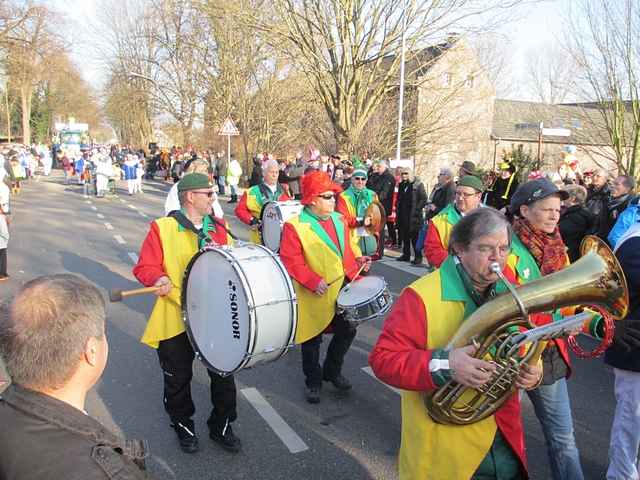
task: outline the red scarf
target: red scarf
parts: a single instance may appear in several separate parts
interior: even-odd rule
[[[523,218],[516,218],[513,223],[513,230],[532,255],[538,265],[543,276],[561,270],[566,264],[566,247],[561,236],[557,225],[553,233],[548,234],[532,226],[530,222]]]

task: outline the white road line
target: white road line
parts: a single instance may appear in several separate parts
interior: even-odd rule
[[[97,211],[97,207],[95,206],[91,206],[90,208],[95,211]]]
[[[97,213],[97,217],[100,219],[104,219],[106,217],[103,214],[99,213]]]
[[[122,236],[120,235],[114,235],[115,240],[120,244],[126,244],[126,242]]]
[[[380,383],[396,393],[400,395],[401,393],[402,392],[398,389],[382,382],[375,376],[371,368],[372,367],[366,366],[368,367],[362,367],[362,370]]]
[[[291,453],[298,453],[309,449],[305,443],[282,418],[259,392],[256,388],[246,388],[241,390],[242,393],[249,402],[263,418],[285,445]]]
[[[127,202],[123,199],[121,198],[119,199],[121,203],[125,203]]]
[[[109,223],[105,222],[104,224],[107,230],[112,230],[115,228]]]
[[[149,218],[147,217],[149,216],[144,213],[140,211],[137,212],[144,218]]]
[[[137,264],[139,259],[137,254],[133,252],[128,252],[128,255],[131,259],[133,263],[133,264]]]
[[[87,199],[85,203],[89,204],[90,206],[92,203],[92,201],[88,200]]]
[[[131,204],[128,204],[127,206],[132,209],[137,210],[137,207]]]

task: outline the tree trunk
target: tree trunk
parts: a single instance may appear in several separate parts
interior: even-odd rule
[[[25,145],[31,143],[31,135],[30,120],[31,114],[32,92],[30,87],[26,86],[22,86],[20,89],[21,98],[22,116],[22,131],[23,137],[22,141]]]

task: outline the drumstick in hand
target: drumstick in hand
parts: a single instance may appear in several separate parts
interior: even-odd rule
[[[365,267],[367,263],[366,262],[362,264],[357,271],[352,281],[358,278],[358,277],[362,271]],[[341,276],[337,278],[328,283],[328,286],[330,286],[339,280],[343,279],[344,277],[345,276]]]
[[[155,293],[163,285],[154,286],[148,287],[129,290],[125,290],[113,289],[109,290],[109,298],[111,302],[117,302],[122,301],[125,297],[140,295],[144,294]]]

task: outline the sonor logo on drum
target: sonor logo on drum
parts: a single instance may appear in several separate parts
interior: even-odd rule
[[[240,324],[238,320],[238,305],[237,298],[238,296],[236,292],[237,288],[233,281],[229,280],[228,282],[229,290],[229,294],[231,318],[231,322],[232,328],[233,338],[240,339]]]

